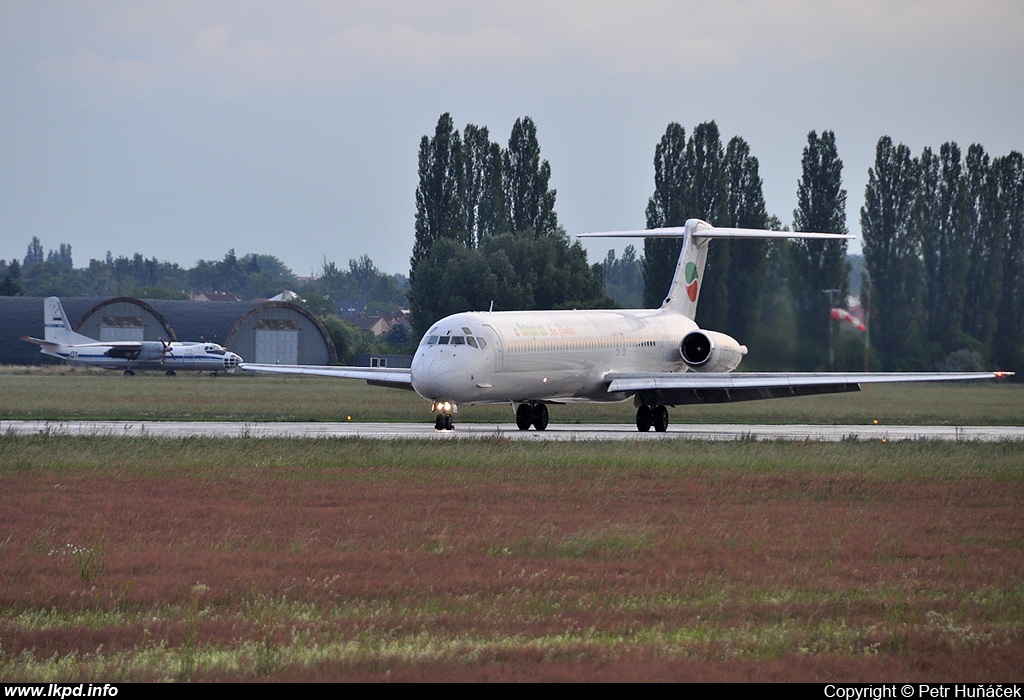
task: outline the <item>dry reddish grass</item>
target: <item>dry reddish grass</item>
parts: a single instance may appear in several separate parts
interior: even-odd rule
[[[6,469],[0,516],[0,678],[35,679],[26,660],[67,659],[60,680],[76,668],[83,679],[314,680],[894,681],[1020,681],[1024,667],[1024,482],[995,475],[928,475],[873,480],[848,467],[813,471],[680,468],[580,467],[572,471],[537,463],[505,468],[349,466],[335,470],[314,469],[297,457],[293,466],[193,469],[155,474],[128,466],[79,470],[38,468]],[[247,645],[241,664],[215,663],[208,652]],[[163,649],[179,666],[135,661]],[[350,648],[319,660],[310,649]]]

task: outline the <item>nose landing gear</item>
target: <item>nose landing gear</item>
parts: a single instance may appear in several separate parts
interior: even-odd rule
[[[449,431],[454,430],[453,413],[457,412],[457,405],[450,402],[439,402],[432,402],[431,410],[437,413],[434,426],[436,431]]]

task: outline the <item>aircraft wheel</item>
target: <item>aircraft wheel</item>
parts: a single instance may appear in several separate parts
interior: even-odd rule
[[[533,421],[533,414],[532,407],[528,404],[519,404],[516,410],[516,424],[519,429],[524,431],[529,429]]]
[[[641,432],[648,432],[653,424],[653,420],[651,407],[645,404],[637,407],[636,422],[637,429]]]
[[[168,377],[175,377],[176,375],[175,371],[173,370],[167,370],[164,374]]]
[[[444,414],[438,414],[435,419],[435,430],[440,431],[444,429]]]
[[[129,377],[135,376],[134,375],[134,371],[130,369],[128,369],[124,371],[124,376]]]
[[[654,429],[658,432],[666,432],[669,424],[669,418],[667,408],[663,405],[658,405],[652,409],[652,420]]]
[[[545,430],[548,425],[549,419],[548,410],[545,404],[535,404],[532,411],[533,415],[533,424],[536,430],[541,431]]]
[[[451,414],[446,414],[444,417],[444,429],[450,431],[454,429],[453,418]]]

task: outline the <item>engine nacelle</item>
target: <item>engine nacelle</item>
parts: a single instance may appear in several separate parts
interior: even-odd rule
[[[688,333],[683,339],[680,346],[680,351],[683,361],[692,369],[699,372],[729,372],[736,368],[748,350],[746,346],[740,344],[730,336],[713,331],[698,330]]]
[[[143,341],[138,359],[141,361],[159,361],[163,360],[165,351],[165,344],[159,341]]]
[[[143,341],[138,345],[114,345],[103,354],[115,358],[126,359],[132,361],[162,361],[165,351],[165,344],[159,341]]]

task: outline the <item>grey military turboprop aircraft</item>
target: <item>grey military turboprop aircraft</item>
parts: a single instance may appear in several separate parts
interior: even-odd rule
[[[733,373],[748,349],[724,333],[699,328],[694,321],[709,242],[716,238],[747,239],[783,238],[846,239],[849,235],[719,228],[692,218],[681,227],[585,234],[581,236],[682,238],[682,249],[668,293],[659,309],[468,312],[448,316],[433,325],[420,342],[409,369],[241,364],[244,371],[306,374],[366,380],[369,384],[412,389],[431,403],[437,430],[450,430],[459,405],[506,403],[516,405],[516,424],[522,430],[544,430],[548,423],[548,405],[572,402],[613,402],[634,398],[638,430],[664,432],[670,423],[666,406],[737,401],[859,391],[862,383],[968,380],[998,377],[1008,373]]]
[[[126,376],[133,376],[135,370],[159,370],[172,377],[179,370],[218,372],[222,371],[233,372],[242,363],[242,358],[218,344],[205,342],[123,341],[102,342],[74,332],[57,297],[47,297],[44,302],[44,339],[22,336],[22,340],[39,345],[43,354],[82,364],[108,369],[123,370]]]

